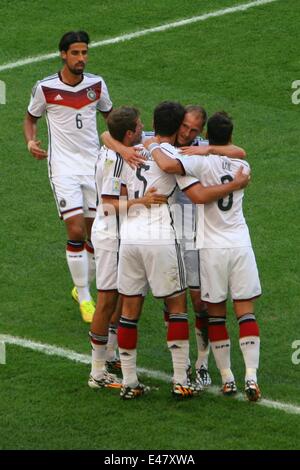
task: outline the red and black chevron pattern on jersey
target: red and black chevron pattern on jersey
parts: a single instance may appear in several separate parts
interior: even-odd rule
[[[76,109],[80,109],[95,101],[99,100],[101,93],[101,82],[99,82],[78,91],[69,91],[57,88],[50,88],[42,85],[42,88],[47,104],[53,104],[61,106],[70,107]]]

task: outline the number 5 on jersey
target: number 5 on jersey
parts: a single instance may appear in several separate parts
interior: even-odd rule
[[[135,197],[136,199],[140,197],[144,196],[147,186],[147,182],[146,178],[142,175],[142,170],[146,171],[150,169],[150,166],[145,164],[141,164],[140,167],[137,168],[136,173],[137,178],[142,182],[143,182],[143,190],[141,195],[140,192],[141,191],[135,191]]]

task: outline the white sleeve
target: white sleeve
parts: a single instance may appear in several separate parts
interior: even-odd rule
[[[37,118],[41,117],[45,111],[46,109],[46,100],[40,82],[37,82],[33,88],[32,91],[30,102],[28,108],[28,113]]]
[[[190,176],[185,176],[175,175],[176,179],[178,185],[180,190],[184,190],[196,183],[198,182],[198,179]],[[170,158],[177,159],[181,161],[181,157],[179,153],[178,154],[178,149],[173,146],[169,144],[164,143],[162,144],[161,145],[161,150],[163,150],[165,154],[169,156]]]
[[[121,184],[128,187],[134,182],[136,175],[136,169],[132,169],[128,164],[128,163],[124,161],[124,163],[121,174]]]
[[[103,169],[103,174],[102,185],[101,196],[115,196],[119,197],[121,193],[121,175],[122,165],[123,161],[121,157],[117,156],[115,160],[110,159],[106,159]]]
[[[185,171],[187,177],[188,176],[192,176],[196,178],[201,181],[201,176],[207,167],[207,157],[199,156],[178,156],[177,158],[181,163]]]
[[[106,84],[102,78],[101,87],[101,93],[100,98],[97,104],[97,110],[101,112],[108,112],[111,110],[113,105],[112,104]]]
[[[199,182],[200,181],[196,178],[189,176],[185,176],[175,175],[176,179],[178,185],[180,190],[183,191],[187,189],[193,185]]]
[[[177,158],[180,154],[178,153],[178,149],[171,145],[172,144],[166,143],[161,143],[160,145],[160,149],[168,156],[171,158]]]

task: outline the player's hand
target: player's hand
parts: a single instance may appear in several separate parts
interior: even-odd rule
[[[159,141],[157,137],[156,136],[152,136],[154,137],[151,137],[147,139],[143,142],[144,147],[148,149],[149,145],[153,143],[158,143],[159,145]]]
[[[127,148],[123,150],[121,155],[126,161],[132,169],[133,169],[140,166],[146,159],[141,153],[139,147],[127,147]]]
[[[41,141],[38,141],[30,140],[27,145],[28,150],[36,159],[41,160],[45,159],[48,155],[46,150],[44,150],[39,146],[41,145]]]
[[[209,145],[201,145],[197,146],[184,146],[179,148],[178,151],[183,155],[208,155],[209,153]]]
[[[244,167],[241,165],[239,169],[235,175],[234,180],[236,184],[238,189],[241,189],[246,187],[249,183],[251,178],[250,173],[243,173]]]
[[[147,208],[151,207],[152,204],[158,204],[158,205],[167,203],[168,198],[167,196],[156,193],[156,188],[152,187],[147,191],[146,192],[143,198],[143,202],[144,204]]]

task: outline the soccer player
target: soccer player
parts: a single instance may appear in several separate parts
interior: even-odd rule
[[[67,233],[66,258],[74,285],[72,296],[79,304],[82,317],[85,322],[91,322],[95,307],[88,287],[95,274],[94,250],[90,238],[92,225],[96,209],[96,194],[94,178],[95,166],[100,148],[96,125],[96,112],[100,111],[105,119],[113,108],[105,82],[102,77],[84,72],[88,57],[89,35],[83,31],[72,31],[63,35],[59,43],[59,52],[64,65],[60,71],[37,82],[33,89],[31,98],[24,124],[24,132],[29,152],[38,160],[48,158],[48,166],[50,182],[60,217],[64,220]],[[48,151],[41,148],[41,143],[37,137],[37,121],[43,114],[46,118],[48,127]]]
[[[242,209],[243,191],[240,190],[214,202],[206,203],[204,207],[204,223],[203,232],[198,226],[198,245],[200,243],[201,296],[208,306],[208,336],[214,356],[222,378],[222,389],[224,396],[236,393],[237,389],[230,362],[230,341],[226,327],[226,304],[228,293],[230,293],[239,327],[239,341],[245,365],[245,391],[247,398],[251,401],[256,401],[262,396],[257,381],[257,371],[259,363],[259,354],[260,344],[259,331],[254,312],[254,299],[261,295],[261,288],[255,258],[252,247],[248,228],[244,218]],[[164,171],[193,176],[199,179],[205,185],[221,183],[225,186],[231,182],[242,165],[247,175],[250,170],[248,162],[219,155],[211,155],[201,158],[194,156],[187,157],[179,156],[177,161],[168,157],[160,150],[158,145],[146,143],[156,161]],[[219,146],[230,144],[233,127],[232,120],[225,112],[214,113],[208,121],[207,128],[209,143]],[[196,202],[196,193],[190,195],[191,199]]]
[[[113,344],[112,338],[116,338],[116,330],[119,317],[117,282],[119,239],[118,218],[117,213],[119,212],[122,178],[129,182],[134,178],[133,170],[127,165],[123,165],[123,160],[119,153],[102,146],[96,169],[96,182],[98,197],[98,202],[96,217],[92,227],[92,240],[95,251],[96,269],[96,281],[98,292],[96,308],[91,327],[90,334],[92,350],[92,368],[88,383],[91,388],[120,388],[120,383],[116,376],[108,372],[107,368],[112,362],[117,365],[116,358],[107,357],[107,352],[109,337]],[[143,126],[137,109],[128,107],[122,107],[112,111],[107,119],[108,128],[112,136],[126,146],[131,146],[140,142]],[[166,197],[156,194],[152,188],[141,197],[127,201],[121,201],[123,209],[127,210],[136,204],[142,204],[148,207],[152,204],[166,203]],[[113,353],[116,345],[111,344]]]
[[[121,238],[118,279],[118,290],[123,295],[122,314],[118,328],[118,342],[123,378],[121,393],[122,399],[133,399],[144,394],[147,388],[139,382],[136,371],[137,343],[137,324],[142,308],[145,291],[149,285],[155,297],[164,299],[168,309],[169,315],[167,338],[168,347],[171,353],[173,366],[173,395],[181,397],[197,395],[202,387],[189,383],[186,369],[189,353],[189,340],[186,298],[185,292],[186,288],[185,270],[180,248],[177,238],[170,208],[171,199],[178,183],[189,194],[195,186],[201,195],[203,201],[207,202],[224,196],[246,184],[248,179],[241,171],[227,186],[221,184],[205,188],[194,178],[177,178],[162,171],[149,154],[147,161],[136,170],[136,177],[134,185],[128,185],[128,199],[143,195],[148,188],[155,187],[159,193],[168,196],[168,203],[160,206],[152,206],[150,210],[145,207],[134,208],[121,223]],[[177,132],[186,112],[179,103],[165,102],[157,106],[154,112],[154,129],[158,139],[163,143],[164,152],[171,156],[178,153],[172,145],[175,141]]]
[[[211,378],[208,369],[209,346],[207,328],[208,319],[206,304],[201,300],[200,287],[199,253],[194,244],[196,225],[196,207],[184,192],[177,190],[176,197],[176,203],[180,206],[182,215],[179,219],[183,222],[181,243],[187,276],[187,283],[189,290],[195,316],[195,330],[197,349],[197,357],[195,365],[196,377],[196,382],[205,387],[211,385]],[[182,123],[178,131],[175,144],[176,147],[180,148],[188,146],[198,146],[208,144],[201,136],[204,127],[206,123],[207,115],[205,109],[200,106],[195,105],[185,106],[186,112]],[[164,313],[165,322],[167,325],[169,314],[166,307]],[[191,366],[189,362],[188,373],[191,374]]]
[[[209,343],[208,340],[208,317],[206,304],[201,300],[200,283],[199,251],[194,244],[196,225],[196,207],[184,192],[177,190],[175,194],[175,201],[178,205],[179,213],[175,214],[175,223],[179,221],[179,229],[182,235],[179,240],[182,247],[188,285],[195,315],[195,330],[197,346],[197,359],[195,364],[196,374],[196,382],[205,388],[211,384],[211,379],[208,370]],[[193,149],[193,154],[219,153],[220,147],[209,146],[208,141],[201,137],[207,118],[207,114],[204,108],[198,105],[190,105],[185,107],[185,114],[176,136],[175,146],[183,150],[184,153],[189,154]],[[107,145],[126,157],[134,155],[137,149],[125,147],[119,142],[112,138],[110,134],[106,131],[100,137]],[[228,156],[244,158],[245,154],[244,150],[231,144],[221,147],[223,153]],[[165,305],[164,308],[164,316],[166,327],[168,327],[168,320],[169,314]],[[154,136],[154,132],[147,132],[143,134],[143,140],[150,136]],[[188,372],[191,376],[191,367],[189,360]]]
[[[209,343],[208,340],[208,316],[206,303],[201,300],[200,281],[199,251],[195,245],[195,235],[197,218],[196,216],[197,212],[196,207],[183,191],[177,191],[176,196],[176,202],[181,208],[180,219],[183,223],[181,244],[182,246],[189,290],[195,315],[195,331],[197,347],[197,357],[195,365],[196,377],[196,382],[200,384],[204,387],[211,385],[211,379],[208,369]],[[221,148],[210,145],[201,135],[207,120],[207,114],[204,108],[198,105],[190,105],[185,107],[186,112],[182,123],[178,131],[175,144],[176,147],[180,148],[180,153],[189,154],[197,154],[201,155],[211,153],[219,153]],[[221,151],[226,155],[230,157],[244,158],[245,154],[244,150],[231,144],[222,147]],[[168,313],[165,308],[164,314],[166,324],[168,320]]]

